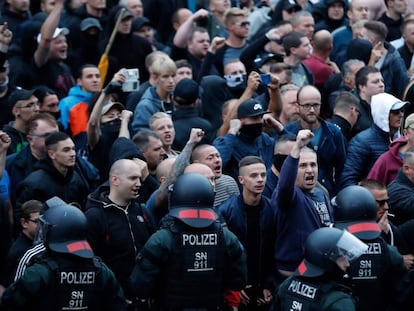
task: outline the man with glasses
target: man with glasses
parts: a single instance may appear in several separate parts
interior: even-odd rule
[[[8,154],[17,153],[21,151],[28,143],[26,137],[27,131],[26,133],[27,126],[33,116],[39,112],[39,108],[38,99],[34,95],[34,90],[17,89],[10,94],[9,100],[10,106],[13,106],[12,113],[15,117],[15,121],[10,124],[5,126],[3,130],[10,136],[11,140],[11,144],[8,150]]]
[[[414,255],[409,253],[409,248],[402,232],[393,222],[394,218],[394,214],[388,212],[390,208],[388,202],[389,198],[386,186],[379,181],[372,179],[365,179],[359,183],[359,185],[369,190],[376,200],[377,212],[377,222],[382,232],[381,233],[382,238],[390,245],[395,246],[403,257],[405,266],[410,270],[414,265]]]
[[[288,124],[285,128],[286,131],[296,134],[302,129],[306,129],[311,130],[314,136],[310,141],[310,145],[317,155],[319,168],[318,181],[329,191],[330,195],[335,194],[336,189],[335,180],[341,174],[345,160],[346,154],[343,136],[339,128],[335,125],[320,118],[321,95],[318,89],[314,86],[308,85],[299,89],[297,97],[298,101],[300,120]]]
[[[22,205],[20,222],[22,229],[18,237],[13,244],[10,249],[7,257],[5,273],[4,277],[0,280],[0,284],[6,287],[13,282],[13,280],[19,261],[28,249],[32,247],[34,238],[37,231],[40,214],[43,209],[43,205],[40,201],[34,200],[29,200]]]

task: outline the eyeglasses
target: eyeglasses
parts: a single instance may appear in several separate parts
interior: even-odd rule
[[[376,200],[376,201],[379,207],[380,206],[385,206],[383,205],[388,204],[388,199],[383,199],[385,200]]]
[[[398,110],[390,110],[390,113],[395,114],[400,114],[404,112],[404,109],[400,109]]]
[[[235,25],[239,27],[243,27],[250,26],[250,22],[248,21],[241,21],[243,22],[235,23]]]
[[[297,104],[305,110],[310,110],[312,108],[315,110],[319,109],[321,105],[320,103],[309,103],[305,104]]]
[[[31,218],[27,219],[29,221],[33,223],[37,224],[41,221],[40,220],[39,218],[35,219],[29,219]]]
[[[39,102],[37,101],[38,102],[33,102],[29,103],[25,106],[16,106],[16,108],[27,109],[32,109],[36,107],[37,106],[39,106]]]

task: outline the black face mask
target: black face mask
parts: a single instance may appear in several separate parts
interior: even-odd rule
[[[59,110],[56,112],[47,112],[50,114],[57,120],[61,117],[61,111]]]
[[[256,123],[252,124],[244,125],[240,128],[239,132],[239,136],[243,139],[250,141],[254,140],[262,134],[262,123]]]
[[[280,172],[283,164],[288,155],[281,154],[277,154],[273,156],[273,163],[277,170]]]
[[[114,140],[118,137],[121,125],[121,121],[120,119],[116,119],[111,121],[102,123],[100,127],[102,136],[104,136],[109,139]]]

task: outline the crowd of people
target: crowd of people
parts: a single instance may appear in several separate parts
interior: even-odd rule
[[[11,310],[245,310],[399,310],[413,308],[414,287],[411,275],[414,263],[414,2],[405,0],[118,0],[90,0],[7,0],[0,10],[0,257],[0,309]]]

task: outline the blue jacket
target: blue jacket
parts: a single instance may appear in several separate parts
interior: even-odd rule
[[[273,258],[274,249],[273,249],[276,236],[276,231],[275,214],[269,198],[262,196],[261,202],[260,219],[260,233],[261,237],[260,242],[260,253],[258,257],[260,258],[260,274],[261,284],[264,288],[273,289],[272,284],[272,274],[274,265]],[[221,217],[223,217],[229,230],[234,233],[246,249],[247,245],[247,241],[246,214],[242,195],[232,196],[217,207],[218,211]]]
[[[93,93],[83,91],[79,85],[76,85],[70,89],[67,97],[61,99],[59,103],[59,109],[61,113],[60,121],[66,130],[68,129],[71,117],[71,112],[77,104],[85,104],[89,105]],[[84,120],[81,121],[84,122]]]
[[[389,149],[390,140],[389,137],[389,133],[382,130],[376,125],[372,123],[372,126],[356,135],[349,143],[347,156],[342,174],[339,180],[339,189],[342,189],[347,186],[356,184],[366,177],[377,159],[385,152]]]
[[[279,183],[272,196],[271,202],[276,214],[276,226],[277,230],[276,234],[275,251],[276,268],[288,271],[294,271],[304,257],[304,248],[305,242],[310,233],[319,228],[328,225],[323,223],[310,194],[304,192],[295,185],[299,160],[288,156],[285,161],[282,167],[279,178]],[[333,223],[333,212],[328,198],[320,188],[316,187],[313,191],[323,198],[330,218],[330,223]]]
[[[385,47],[387,51],[384,62],[380,70],[384,80],[385,89],[384,92],[389,93],[399,98],[402,98],[405,88],[409,82],[409,81],[404,61],[401,57],[399,53],[393,46],[386,42],[384,43]]]
[[[334,195],[336,188],[335,183],[335,179],[338,179],[342,172],[346,157],[346,150],[343,136],[339,128],[333,124],[320,119],[322,130],[322,134],[318,148],[312,148],[317,152],[318,166],[318,181],[329,191],[330,195]],[[296,135],[301,128],[299,121],[286,125],[285,130]]]
[[[149,129],[149,119],[154,113],[162,111],[170,114],[173,113],[166,110],[164,104],[161,100],[159,96],[156,92],[156,87],[152,86],[147,89],[140,100],[135,109],[134,116],[132,123],[133,132],[135,133],[143,129]]]
[[[222,158],[223,173],[231,176],[236,180],[238,180],[238,163],[244,156],[252,155],[260,157],[265,163],[266,168],[270,168],[273,162],[274,145],[275,141],[267,133],[263,133],[253,142],[248,142],[240,138],[238,135],[228,134],[216,138],[213,143],[219,152]]]

